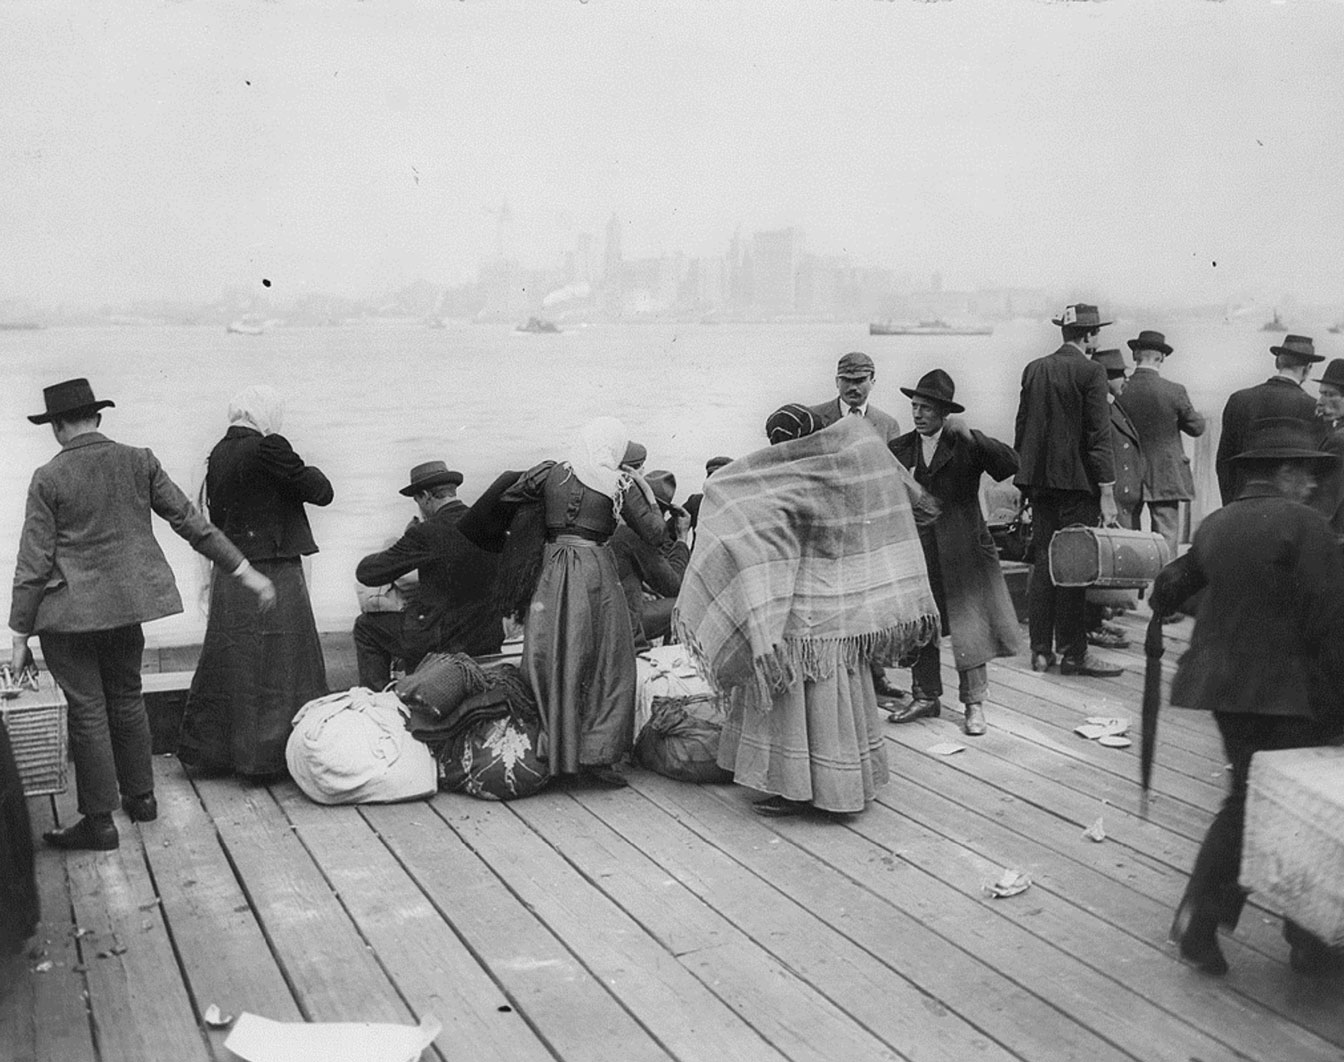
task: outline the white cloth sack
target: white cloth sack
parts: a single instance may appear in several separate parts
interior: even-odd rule
[[[406,728],[407,709],[393,692],[375,693],[360,686],[308,702],[297,713],[285,752],[290,775],[310,799],[323,804],[378,803],[417,799],[437,792],[437,765],[427,745],[416,740]]]
[[[684,645],[673,644],[650,648],[640,653],[637,659],[637,674],[635,724],[635,734],[639,733],[651,717],[654,698],[676,698],[714,694],[714,687],[700,672]]]

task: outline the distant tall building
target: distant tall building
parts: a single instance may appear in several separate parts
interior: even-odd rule
[[[795,311],[797,277],[802,251],[802,234],[792,227],[780,230],[754,233],[752,242],[753,302],[756,309],[771,313],[791,313]]]
[[[604,282],[609,286],[619,285],[623,260],[622,251],[622,221],[613,213],[606,227],[606,241],[604,265]]]
[[[576,242],[576,267],[577,273],[576,280],[591,283],[593,279],[592,270],[592,235],[585,232],[578,235]]]

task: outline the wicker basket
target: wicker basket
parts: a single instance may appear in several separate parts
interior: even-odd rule
[[[68,741],[66,700],[48,673],[42,673],[38,692],[25,691],[13,699],[0,700],[0,718],[8,732],[24,793],[28,797],[62,793],[68,786]]]
[[[1261,752],[1253,757],[1249,781],[1240,883],[1331,946],[1344,945],[1344,747]]]

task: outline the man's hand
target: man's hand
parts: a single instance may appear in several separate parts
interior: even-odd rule
[[[12,672],[16,679],[21,675],[25,668],[32,663],[32,655],[28,647],[28,636],[14,634],[12,640],[12,648],[10,666]]]
[[[955,436],[965,439],[971,438],[971,430],[965,420],[961,417],[957,415],[950,415],[944,419],[943,430]]]
[[[239,577],[246,588],[257,595],[259,612],[269,612],[276,604],[276,593],[274,585],[270,579],[256,569],[249,566],[241,573]]]
[[[1103,527],[1119,527],[1118,512],[1118,507],[1114,497],[1114,489],[1112,484],[1100,486],[1100,505]]]
[[[686,541],[691,527],[691,517],[690,513],[680,506],[675,506],[672,510],[675,520],[675,530],[677,541]]]

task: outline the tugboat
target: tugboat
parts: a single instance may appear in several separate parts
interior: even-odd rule
[[[524,333],[543,334],[553,334],[561,332],[559,327],[552,322],[535,316],[530,316],[526,324],[516,326],[515,331]]]
[[[231,322],[226,327],[226,333],[248,335],[260,335],[265,332],[266,324],[258,315],[247,315],[242,318]]]
[[[1266,332],[1282,332],[1286,331],[1286,327],[1281,320],[1277,310],[1278,309],[1274,309],[1272,319],[1261,326],[1261,331]]]

